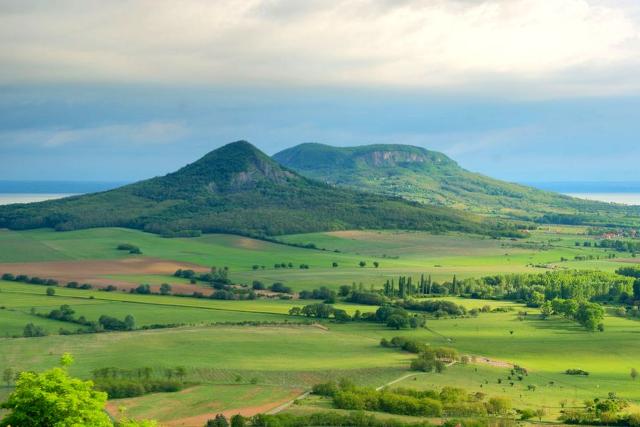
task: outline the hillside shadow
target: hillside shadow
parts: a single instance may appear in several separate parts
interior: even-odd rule
[[[526,316],[522,322],[525,322],[529,325],[537,329],[549,331],[553,331],[557,333],[561,333],[572,334],[578,332],[586,332],[586,329],[577,323],[558,318],[543,319],[536,316]]]

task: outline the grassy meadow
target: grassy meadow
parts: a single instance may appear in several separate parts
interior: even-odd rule
[[[576,407],[586,398],[605,397],[610,391],[640,404],[640,385],[629,376],[630,368],[638,368],[640,322],[607,314],[604,332],[588,332],[574,322],[554,316],[543,321],[536,310],[512,302],[443,298],[471,309],[488,305],[508,311],[481,313],[476,317],[429,319],[424,329],[394,331],[381,324],[360,322],[301,325],[305,318],[288,316],[289,309],[318,301],[267,299],[232,301],[75,289],[57,287],[54,296],[46,296],[46,286],[0,281],[0,368],[41,370],[54,366],[63,352],[72,352],[76,360],[70,373],[88,379],[95,368],[116,367],[130,369],[149,367],[159,371],[178,366],[186,367],[189,387],[177,393],[160,393],[109,402],[110,413],[115,414],[122,405],[130,416],[156,418],[168,425],[201,425],[216,413],[265,411],[327,379],[351,378],[359,384],[378,387],[407,375],[412,375],[392,387],[431,388],[453,385],[492,396],[508,395],[517,407],[546,408],[548,421],[556,419],[561,403]],[[14,268],[44,262],[82,263],[103,260],[126,260],[135,257],[180,262],[202,267],[229,266],[231,280],[241,283],[281,281],[296,291],[326,286],[336,289],[343,284],[362,283],[365,288],[380,287],[387,278],[408,275],[431,274],[435,280],[513,272],[542,272],[560,268],[613,270],[623,263],[606,259],[609,251],[574,244],[590,239],[580,227],[549,227],[535,231],[528,239],[493,239],[471,235],[381,231],[351,231],[284,236],[282,240],[294,245],[315,244],[316,250],[228,235],[168,239],[138,231],[110,228],[58,233],[50,230],[0,231],[0,272],[22,273]],[[443,374],[412,374],[408,369],[412,354],[379,346],[381,337],[410,336],[428,344],[449,346],[476,358],[475,364],[450,366]],[[79,325],[38,317],[64,304],[70,305],[77,315],[96,321],[103,313],[121,319],[130,314],[135,318],[137,329],[160,324],[181,325],[173,328],[59,336],[60,328],[75,330]],[[137,283],[185,285],[186,281],[168,274],[116,272],[98,277]],[[530,370],[528,377],[511,385],[506,364],[518,364]],[[27,323],[34,323],[49,332],[45,337],[18,338]],[[296,412],[328,407],[325,400],[312,398],[288,410]],[[350,313],[375,311],[375,306],[339,303],[335,306]],[[144,255],[132,255],[115,249],[122,242],[139,246]],[[573,367],[589,371],[589,377],[568,376],[562,372]],[[296,268],[274,269],[275,263],[292,262]],[[239,324],[247,321],[275,323],[256,326]],[[592,261],[574,261],[575,256],[594,256]],[[301,263],[311,266],[307,271],[296,267]],[[499,365],[483,363],[487,357]],[[11,388],[3,387],[0,393],[6,395]],[[362,259],[367,267],[357,266]]]
[[[422,232],[396,231],[346,231],[285,236],[278,239],[293,244],[314,244],[318,249],[307,249],[238,236],[215,234],[194,238],[180,238],[170,239],[134,230],[111,228],[58,232],[44,229],[23,231],[0,231],[0,272],[5,272],[2,264],[11,263],[13,269],[20,268],[14,264],[47,261],[63,261],[120,260],[139,256],[116,250],[119,243],[130,243],[140,247],[143,253],[142,257],[195,264],[204,268],[228,266],[233,281],[250,284],[255,279],[268,284],[279,281],[297,290],[327,286],[335,289],[344,284],[361,283],[366,287],[380,287],[387,279],[401,275],[430,274],[436,281],[449,280],[455,275],[460,278],[497,274],[544,271],[550,268],[593,269],[612,271],[621,264],[604,258],[609,252],[598,248],[575,247],[575,241],[591,240],[580,227],[548,227],[535,232],[527,239],[492,239],[488,237],[452,233],[439,235]],[[187,281],[167,274],[139,273],[120,273],[116,271],[109,274],[96,274],[96,278],[157,285],[162,283],[183,284]],[[590,256],[601,260],[574,261],[575,256]],[[292,263],[293,268],[273,268],[278,263]],[[297,267],[305,263],[311,268],[303,270]],[[367,262],[365,268],[359,267],[359,261]],[[374,262],[378,262],[380,267],[374,268]]]

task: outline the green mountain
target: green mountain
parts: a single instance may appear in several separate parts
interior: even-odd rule
[[[435,230],[458,230],[467,232],[496,233],[496,227],[481,218],[447,208],[426,206],[396,198],[331,186],[302,176],[280,165],[246,141],[240,141],[226,145],[173,173],[103,192],[38,203],[0,207],[0,226],[15,229],[50,227],[63,231],[84,228],[110,226],[129,227],[167,235],[189,234],[189,231],[224,232],[260,236],[342,229],[373,228]],[[513,232],[513,228],[508,228],[502,234]]]
[[[580,223],[598,225],[634,225],[640,223],[640,208],[578,199],[521,185],[505,182],[465,170],[444,154],[409,145],[373,145],[354,147],[335,147],[314,143],[306,143],[282,151],[272,156],[276,161],[308,177],[339,186],[359,189],[381,194],[398,196],[425,204],[453,207],[470,212],[533,221],[559,223]]]

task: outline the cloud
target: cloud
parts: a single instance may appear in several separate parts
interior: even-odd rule
[[[143,145],[170,144],[181,140],[188,135],[188,129],[182,124],[178,122],[171,122],[153,121],[136,124],[117,124],[80,128],[27,129],[0,132],[0,147],[7,148],[11,146],[22,148],[26,147],[57,148],[69,145],[87,144],[92,145],[106,144],[114,148],[119,145]]]
[[[0,5],[0,83],[77,82],[159,83],[173,85],[370,86],[503,90],[511,93],[511,86],[533,94],[608,94],[640,89],[640,74],[635,72],[640,55],[638,6],[634,2],[608,0],[402,0],[323,0],[259,0],[183,1],[155,0],[28,2],[13,0]]]

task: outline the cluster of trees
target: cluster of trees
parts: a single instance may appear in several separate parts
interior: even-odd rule
[[[30,278],[28,275],[20,274],[15,275],[11,273],[5,273],[1,275],[1,280],[19,282],[29,284],[41,285],[46,286],[59,286],[59,281],[55,279],[49,278],[42,278],[34,276]],[[80,283],[75,281],[71,281],[66,283],[65,287],[70,288],[77,289],[81,289],[85,290],[92,289],[92,285],[87,283]]]
[[[596,399],[584,401],[584,407],[579,409],[563,409],[560,420],[567,424],[592,425],[605,425],[626,426],[635,427],[640,426],[640,413],[635,412],[629,413],[627,409],[630,403],[623,399],[617,397],[615,393],[610,392],[606,399],[594,398]]]
[[[141,249],[137,246],[129,243],[122,243],[118,245],[116,249],[122,251],[127,251],[131,254],[142,254],[142,253]]]
[[[189,269],[177,269],[173,276],[189,279],[191,284],[195,284],[198,281],[206,282],[216,289],[221,289],[226,286],[231,285],[231,281],[229,278],[229,268],[227,267],[218,268],[214,266],[210,268],[210,272],[204,273],[197,273],[193,270]]]
[[[536,307],[546,300],[557,298],[605,301],[623,301],[633,294],[634,277],[625,277],[625,275],[599,271],[571,270],[573,271],[556,271],[541,273],[512,274],[488,276],[477,278],[457,279],[455,275],[452,280],[439,283],[432,281],[429,276],[422,275],[417,282],[413,278],[401,276],[397,282],[393,280],[387,281],[383,287],[382,294],[392,297],[401,297],[437,295],[453,295],[481,299],[500,299],[522,301]],[[638,289],[640,293],[640,284]]]
[[[366,321],[383,323],[387,326],[397,330],[407,328],[414,328],[423,327],[426,323],[425,317],[412,314],[400,307],[395,307],[388,305],[381,306],[374,312],[362,313],[357,309],[352,317],[343,310],[335,308],[333,305],[324,303],[308,304],[303,307],[293,307],[289,310],[289,314],[293,316],[303,316],[321,319],[333,319],[338,322],[359,321]]]
[[[640,241],[624,240],[610,240],[606,239],[601,241],[598,243],[594,243],[594,247],[613,249],[620,252],[625,252],[636,253],[640,252]]]
[[[81,284],[75,281],[70,281],[72,282],[68,282],[65,286],[68,288],[75,289],[80,289],[87,290],[92,289],[92,285],[87,283],[85,283]],[[113,286],[114,285],[109,285],[104,289],[107,290],[113,290],[118,289]]]
[[[290,269],[294,268],[294,264],[291,262],[285,263],[287,262],[283,262],[279,263],[275,263],[273,267],[276,269],[284,269],[288,268]],[[300,264],[299,265],[299,269],[308,269],[310,268],[308,264],[302,263]],[[258,265],[254,265],[252,269],[257,270],[258,269]]]
[[[353,290],[348,286],[342,286],[339,291],[339,296],[347,296],[346,300],[349,302],[366,305],[374,305],[378,306],[383,304],[388,303],[389,299],[378,293]]]
[[[640,268],[639,268],[635,266],[628,266],[626,267],[621,267],[616,270],[616,273],[627,277],[631,277],[635,279],[640,279]],[[635,287],[634,290],[635,292]]]
[[[32,277],[22,274],[15,275],[10,273],[4,273],[1,277],[2,280],[19,282],[31,284],[50,286],[56,286],[60,283],[57,280],[49,278]]]
[[[157,392],[175,392],[184,388],[187,372],[184,367],[179,366],[174,368],[156,369],[146,367],[135,369],[122,369],[111,367],[97,369],[92,372],[96,389],[107,393],[110,399],[134,397]]]
[[[332,382],[315,385],[311,391],[315,394],[331,398],[334,407],[341,409],[376,411],[402,415],[435,417],[444,415],[449,416],[470,416],[507,415],[511,409],[511,402],[508,398],[498,397],[491,398],[485,401],[486,396],[481,393],[469,394],[466,390],[452,387],[445,387],[439,392],[432,390],[421,391],[417,390],[400,388],[391,390],[378,390],[362,387],[357,387],[351,382],[347,380],[341,380],[339,384]]]
[[[29,338],[30,337],[40,337],[45,336],[47,335],[47,331],[43,328],[40,326],[36,325],[32,323],[29,323],[24,327],[23,332],[23,337]]]
[[[383,287],[383,294],[388,297],[406,298],[412,296],[421,296],[435,294],[441,294],[445,293],[456,294],[460,293],[459,282],[454,274],[451,282],[447,282],[447,287],[432,281],[431,276],[422,274],[418,281],[414,281],[412,277],[408,276],[399,276],[397,282],[393,279],[386,281]]]
[[[408,310],[425,312],[435,314],[436,317],[449,316],[464,316],[467,312],[466,308],[451,301],[439,300],[418,300],[408,299],[395,303],[398,305]]]
[[[247,426],[260,427],[271,427],[275,426],[282,427],[321,426],[342,427],[432,427],[432,424],[426,421],[412,422],[406,422],[391,418],[381,419],[363,412],[338,413],[325,411],[301,415],[294,415],[289,413],[267,414],[258,414],[250,418],[239,415],[232,416],[229,420],[221,413],[206,423],[204,427],[243,427]],[[445,427],[465,426],[484,427],[486,423],[479,420],[469,420],[457,421],[445,423]]]
[[[461,359],[458,353],[455,349],[447,347],[432,347],[414,339],[396,336],[389,340],[383,338],[380,343],[381,346],[387,348],[397,348],[411,353],[418,354],[418,357],[411,362],[411,370],[426,372],[443,372],[447,364],[455,362]]]
[[[362,316],[362,320],[371,320],[386,324],[386,326],[397,330],[401,329],[424,327],[426,323],[425,317],[412,314],[408,312],[403,308],[389,305],[384,305],[377,309],[373,317],[364,315]]]
[[[424,350],[427,346],[423,343],[417,340],[405,337],[396,336],[389,340],[382,338],[380,342],[380,346],[387,348],[398,348],[404,351],[417,354]]]
[[[327,319],[332,318],[338,322],[345,322],[353,320],[351,316],[343,310],[336,308],[330,304],[320,303],[313,304],[307,305],[301,308],[299,307],[292,307],[289,311],[289,315],[296,316],[303,316],[321,319]]]
[[[76,333],[98,332],[109,331],[126,331],[135,329],[135,320],[132,315],[128,315],[122,320],[116,318],[108,315],[101,315],[97,322],[88,320],[83,316],[75,318],[75,311],[69,305],[65,304],[56,309],[52,309],[48,314],[36,314],[39,316],[59,321],[72,323],[86,327],[85,329],[78,329]],[[62,329],[60,333],[71,334],[71,332]]]
[[[569,375],[588,376],[589,374],[589,372],[581,369],[567,369],[565,372],[565,374]]]
[[[292,288],[289,287],[280,282],[276,282],[271,285],[267,286],[262,282],[255,279],[252,284],[252,289],[259,291],[264,290],[268,290],[272,292],[286,294],[292,294],[293,292]]]
[[[252,300],[256,298],[256,295],[254,291],[245,286],[235,287],[232,285],[221,285],[218,282],[214,287],[215,290],[207,296],[204,293],[195,291],[190,295],[177,294],[174,296],[179,296],[183,297],[188,296],[196,298],[207,298],[221,300]],[[128,292],[133,293],[147,295],[172,295],[172,286],[166,283],[160,284],[159,292],[154,292],[148,284],[141,284],[135,288],[131,288]],[[105,288],[103,289],[107,291],[111,289]],[[116,290],[115,286],[112,290]]]
[[[424,372],[436,372],[440,373],[444,371],[448,363],[452,363],[460,359],[460,358],[456,350],[448,347],[435,347],[427,346],[419,352],[417,358],[412,361],[410,367],[412,370]]]
[[[287,286],[280,282],[275,282],[267,288],[269,291],[277,293],[291,294],[294,291],[288,286]]]
[[[597,330],[604,331],[604,326],[602,322],[605,313],[603,308],[599,304],[585,301],[578,301],[571,299],[554,298],[553,300],[544,302],[540,307],[542,315],[546,317],[554,314],[563,316],[576,321],[589,330],[593,331]]]
[[[462,281],[459,295],[475,298],[489,298],[522,301],[534,307],[540,306],[545,300],[551,300],[555,298],[583,300],[606,301],[615,301],[626,300],[633,291],[633,278],[627,277],[612,273],[599,271],[572,271],[557,271],[535,274],[515,274],[488,276],[477,279],[471,278]]]
[[[309,299],[322,300],[328,304],[332,304],[336,302],[336,292],[325,287],[320,287],[322,288],[311,290],[304,290],[299,292],[299,299]]]

